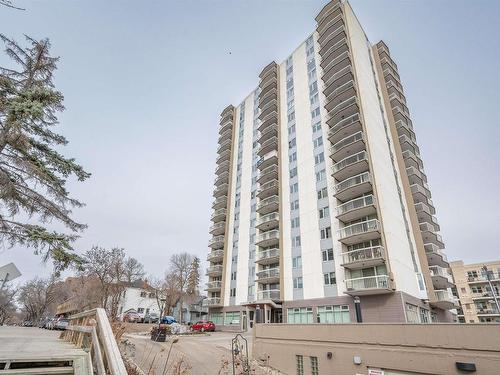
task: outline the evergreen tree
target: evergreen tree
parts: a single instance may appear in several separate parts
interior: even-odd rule
[[[193,294],[197,294],[200,280],[200,261],[198,257],[194,257],[194,258],[190,266],[188,281],[187,293],[193,295]]]
[[[28,47],[22,47],[14,41],[0,34],[0,38],[5,44],[5,52],[14,62],[14,68],[0,67],[0,240],[8,246],[20,245],[33,248],[36,254],[43,254],[44,260],[52,259],[58,272],[79,259],[72,251],[72,242],[86,226],[71,219],[71,207],[82,207],[82,203],[71,197],[66,189],[66,180],[73,175],[79,181],[83,181],[91,176],[74,159],[63,156],[57,149],[67,144],[67,139],[51,130],[58,124],[56,114],[64,110],[62,93],[56,90],[52,81],[58,59],[49,55],[50,44],[48,39],[38,41],[26,36]],[[70,233],[61,233],[48,228],[46,224],[53,221],[63,223]]]

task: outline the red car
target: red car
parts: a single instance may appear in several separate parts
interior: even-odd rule
[[[198,321],[197,323],[193,324],[191,328],[192,328],[193,331],[207,332],[209,331],[214,332],[215,330],[215,324],[211,321]]]

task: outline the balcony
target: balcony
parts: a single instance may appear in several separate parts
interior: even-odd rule
[[[280,272],[279,268],[270,268],[272,269],[267,269],[256,273],[258,283],[275,283],[279,282],[280,278]]]
[[[326,26],[322,28],[322,32],[319,36],[318,41],[319,45],[323,45],[336,36],[345,29],[344,24],[343,18],[340,13],[334,20],[330,20]]]
[[[477,308],[477,315],[480,316],[500,316],[500,312],[495,308]],[[498,323],[498,320],[497,321]]]
[[[215,291],[219,291],[221,290],[222,282],[220,281],[212,281],[206,283],[206,287],[205,289],[206,291],[210,291],[214,292]]]
[[[272,101],[273,100],[277,100],[277,83],[273,83],[265,86],[261,92],[259,96],[260,101],[259,104],[262,108]]]
[[[271,290],[262,290],[257,292],[257,300],[272,300],[279,301],[280,299],[280,290],[278,289],[273,289]]]
[[[229,171],[229,167],[230,165],[229,160],[227,160],[225,161],[220,163],[217,167],[215,171],[216,176],[221,174]]]
[[[334,74],[327,80],[323,77],[322,79],[324,83],[324,88],[323,92],[326,98],[330,97],[331,94],[339,87],[345,84],[350,81],[354,80],[353,70],[351,65],[346,65],[341,69]],[[344,63],[347,64],[347,62]]]
[[[375,197],[372,195],[367,195],[352,200],[338,206],[337,209],[337,213],[336,217],[340,220],[344,222],[349,222],[358,219],[362,217],[368,216],[376,213],[375,201]]]
[[[427,183],[427,178],[425,174],[426,173],[424,173],[418,169],[413,167],[407,167],[406,170],[409,180],[410,185],[417,184],[424,185],[422,184]]]
[[[227,211],[225,208],[221,208],[223,209],[219,209],[213,212],[211,216],[211,220],[215,223],[221,221],[225,219]]]
[[[342,266],[348,269],[359,269],[376,266],[384,264],[385,260],[385,251],[383,247],[379,246],[373,246],[375,247],[370,247],[353,250],[343,253],[342,254],[342,259],[343,261]]]
[[[363,132],[360,131],[344,138],[332,145],[330,149],[330,156],[334,162],[342,160],[352,155],[360,152],[365,150],[365,143],[364,139]]]
[[[215,236],[209,240],[209,242],[208,246],[212,248],[212,249],[216,249],[223,248],[224,244],[224,236]]]
[[[486,275],[479,275],[481,276],[473,277],[468,277],[468,282],[471,284],[480,283],[484,283],[488,282]],[[494,272],[490,270],[489,271],[490,281],[494,281],[495,282],[500,281],[500,272]]]
[[[259,186],[259,188],[257,191],[257,197],[262,200],[263,200],[271,196],[277,195],[279,191],[279,185],[278,180],[273,180]]]
[[[362,173],[368,171],[369,167],[368,160],[368,155],[366,151],[362,151],[358,153],[350,156],[334,164],[332,170],[332,175],[336,180],[341,181],[345,180],[345,179]]]
[[[214,191],[213,196],[216,198],[226,195],[227,197],[229,185],[226,183],[217,187]]]
[[[268,230],[277,228],[279,226],[279,222],[280,216],[278,212],[272,212],[272,213],[265,215],[259,217],[256,222],[256,228],[262,230],[266,231]]]
[[[256,209],[259,214],[264,215],[278,210],[279,206],[279,197],[277,196],[271,196],[271,197],[264,199],[260,200],[258,204]]]
[[[232,130],[232,124],[233,126],[232,120],[226,120],[228,121],[221,122],[219,129],[219,134],[221,135],[227,131],[230,130]]]
[[[403,156],[406,168],[411,167],[424,170],[423,169],[423,163],[420,157],[409,151],[404,151],[402,154]]]
[[[372,220],[365,221],[350,225],[346,227],[342,228],[338,231],[338,235],[339,241],[347,245],[351,245],[353,244],[380,238],[380,222],[376,219],[370,219]]]
[[[362,131],[362,127],[360,119],[359,113],[356,113],[339,121],[331,127],[328,133],[328,138],[332,144],[334,144],[345,138],[355,134]]]
[[[345,68],[351,65],[351,57],[349,51],[346,51],[332,59],[323,60],[327,63],[323,72],[322,80],[337,87],[333,90],[339,92],[338,89],[343,86],[345,82],[341,84],[335,81],[337,79],[343,75],[337,75],[338,72],[342,72],[346,71]],[[341,30],[341,34],[337,37],[341,38],[336,40],[345,39],[345,35],[344,30]],[[332,100],[332,96],[333,92],[330,92],[327,98],[327,102]]]
[[[431,222],[435,211],[434,207],[425,203],[421,202],[415,204],[416,214],[417,212],[417,217],[420,223],[425,222]]]
[[[207,261],[212,262],[222,262],[224,255],[224,251],[223,249],[219,249],[217,250],[212,250],[207,256]]]
[[[257,180],[259,184],[261,184],[274,180],[278,179],[278,172],[279,170],[277,165],[273,165],[269,167],[260,171],[257,176]]]
[[[260,131],[259,133],[258,141],[260,145],[272,137],[277,137],[278,135],[278,128],[277,124],[273,124],[264,129],[261,133]]]
[[[333,61],[339,58],[343,54],[347,51],[349,51],[349,46],[347,43],[347,39],[344,39],[333,45],[331,44],[325,48],[326,47],[321,47],[318,51],[321,57],[321,61],[320,66],[324,69]]]
[[[229,128],[228,129],[221,133],[218,140],[219,144],[221,144],[226,141],[231,141],[232,137],[232,130],[233,129]]]
[[[322,9],[315,19],[317,23],[317,29],[318,33],[323,34],[330,24],[335,21],[338,17],[343,15],[342,6],[341,1],[331,1],[326,4]]]
[[[278,152],[277,150],[273,150],[259,159],[257,163],[257,169],[262,170],[269,167],[273,165],[278,165]]]
[[[219,154],[227,150],[230,150],[231,148],[232,141],[229,139],[230,140],[223,141],[219,146],[217,150],[218,155]]]
[[[264,232],[258,235],[256,241],[256,245],[262,247],[267,247],[277,245],[279,244],[279,230],[270,230],[272,231]]]
[[[227,196],[223,195],[225,196],[221,196],[215,199],[212,205],[212,208],[215,209],[225,208],[227,205]]]
[[[209,307],[215,307],[222,306],[222,302],[220,297],[208,297],[210,298],[205,298],[203,301],[203,305]]]
[[[496,296],[497,300],[498,299],[500,298],[498,295],[496,295],[490,291],[486,291],[488,292],[478,293],[473,293],[472,295],[472,299],[476,301],[477,300],[494,300]]]
[[[446,289],[451,287],[454,285],[452,277],[448,269],[443,267],[437,266],[429,266],[429,269],[434,288],[437,289]]]
[[[222,164],[222,163],[230,160],[231,152],[230,150],[223,151],[225,152],[220,153],[216,160],[216,162],[218,165]]]
[[[441,251],[439,247],[434,244],[430,243],[424,243],[424,248],[426,253],[429,266],[438,266],[446,268],[449,267],[449,263],[448,263],[446,255]]]
[[[422,238],[424,243],[430,243],[435,245],[439,247],[440,248],[444,248],[444,244],[442,238],[439,234],[435,232],[433,227],[429,228],[432,227],[427,223],[424,224],[428,224],[423,226],[421,223],[421,230],[423,229],[422,228],[427,230],[421,232],[422,234]],[[427,229],[432,229],[430,230]]]
[[[226,171],[217,176],[216,177],[214,184],[215,186],[219,186],[223,184],[227,184],[229,181],[229,172]]]
[[[415,203],[423,203],[428,204],[431,197],[431,194],[427,187],[423,186],[419,184],[414,184],[410,186],[410,189]]]
[[[356,296],[388,293],[392,292],[391,283],[388,275],[380,275],[376,276],[372,276],[349,279],[345,279],[346,289],[345,293],[352,296]]]
[[[266,141],[262,143],[258,149],[257,154],[258,156],[262,156],[274,150],[278,150],[278,138],[276,137],[272,137]]]
[[[280,252],[279,247],[274,247],[276,248],[273,248],[262,251],[257,252],[256,257],[255,263],[266,265],[277,263],[279,262]]]
[[[209,276],[221,276],[223,271],[223,266],[221,265],[213,265],[215,266],[210,266],[207,268],[206,275]]]
[[[452,294],[449,290],[435,290],[436,300],[436,301],[430,303],[433,305],[439,308],[444,310],[448,310],[456,308],[457,306],[455,302],[455,299]]]
[[[210,233],[211,234],[215,236],[217,235],[221,235],[225,233],[225,228],[226,224],[224,220],[223,222],[219,222],[211,226],[209,231]]]
[[[336,184],[334,190],[334,196],[338,199],[344,202],[351,200],[356,197],[366,194],[372,191],[371,176],[369,172],[366,172],[359,175],[351,177],[343,181]]]
[[[335,52],[343,45],[347,45],[347,37],[344,26],[339,26],[335,31],[335,32],[329,35],[329,39],[326,43],[320,44],[319,54],[320,54],[322,62],[324,62],[328,65],[332,59],[338,58],[338,53]],[[332,84],[331,81],[324,78],[325,86]]]

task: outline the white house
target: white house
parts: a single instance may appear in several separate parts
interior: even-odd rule
[[[131,311],[137,312],[139,314],[143,317],[149,313],[153,313],[159,314],[159,308],[152,288],[143,280],[138,280],[129,284],[128,284],[123,292],[118,309],[119,318],[123,318],[124,314]]]

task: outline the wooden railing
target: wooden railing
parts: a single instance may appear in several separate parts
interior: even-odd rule
[[[65,331],[61,334],[61,338],[79,347],[89,349],[93,367],[97,370],[97,375],[104,375],[108,374],[115,375],[128,375],[109,321],[104,308],[97,308],[91,310],[76,314],[69,317],[70,322]]]

